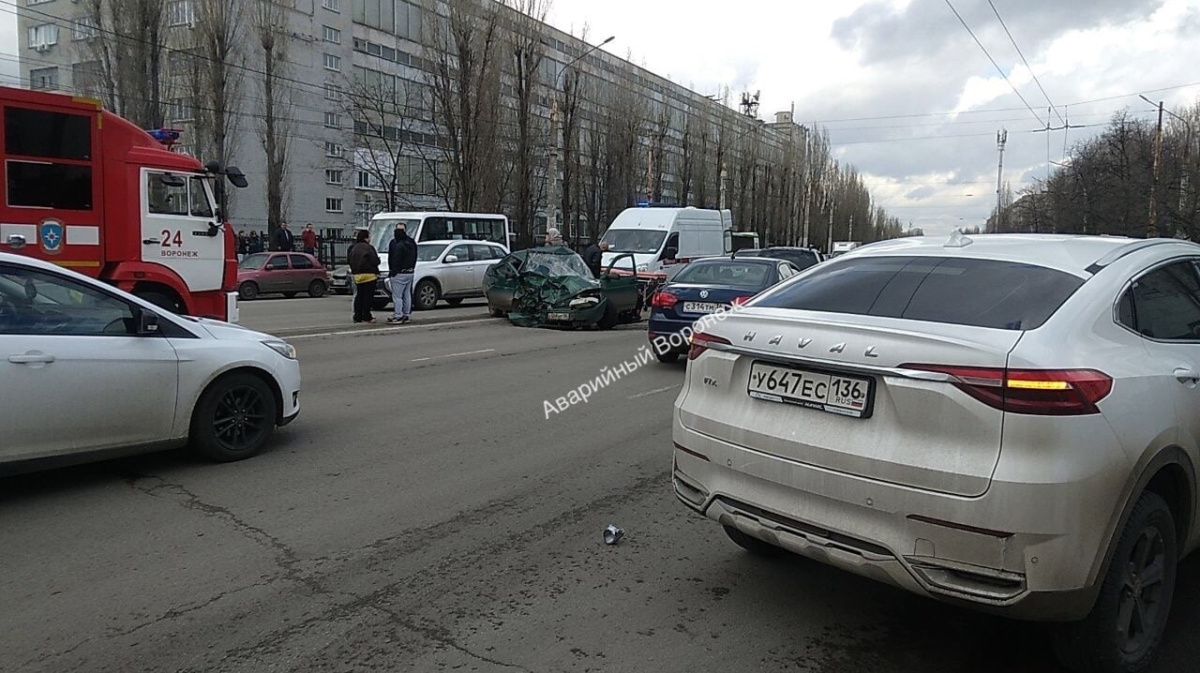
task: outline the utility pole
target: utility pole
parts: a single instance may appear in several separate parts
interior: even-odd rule
[[[1165,113],[1173,117],[1180,122],[1184,124],[1186,131],[1180,180],[1179,214],[1177,219],[1175,237],[1184,237],[1186,233],[1180,224],[1183,218],[1183,214],[1186,207],[1186,196],[1189,185],[1189,175],[1190,153],[1192,142],[1193,132],[1191,124],[1188,120],[1169,110],[1165,110]],[[1141,99],[1154,106],[1153,101],[1141,95]],[[1159,103],[1161,128],[1161,115],[1164,111]],[[1156,169],[1158,165],[1156,160]]]
[[[1158,236],[1157,221],[1157,208],[1156,204],[1161,161],[1162,143],[1163,101],[1159,101],[1158,106],[1158,116],[1155,139],[1153,171],[1153,179],[1151,188],[1147,229],[1147,238],[1154,238]]]
[[[1007,138],[1007,131],[1003,129],[997,133],[997,143],[999,156],[998,167],[997,187],[996,191],[997,197],[996,222],[996,233],[1002,233],[1003,229],[1002,222],[1003,218],[1002,203],[1002,193],[1003,159]]]

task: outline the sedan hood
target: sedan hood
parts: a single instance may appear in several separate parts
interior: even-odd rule
[[[271,335],[246,328],[236,324],[205,318],[188,317],[182,317],[187,322],[206,331],[213,338],[225,340],[255,341],[281,340]]]

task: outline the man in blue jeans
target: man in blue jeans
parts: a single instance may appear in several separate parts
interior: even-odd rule
[[[394,306],[394,316],[388,319],[388,323],[405,323],[410,320],[412,308],[412,296],[415,266],[417,259],[417,246],[415,241],[407,235],[404,223],[400,223],[395,229],[394,238],[390,243],[388,253],[390,283]]]

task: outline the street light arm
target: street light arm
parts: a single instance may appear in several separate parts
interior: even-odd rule
[[[592,53],[615,40],[616,36],[614,35],[597,44],[592,46],[583,52],[578,56],[563,66],[558,77],[561,79],[568,69]]]

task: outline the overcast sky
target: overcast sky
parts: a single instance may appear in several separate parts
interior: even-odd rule
[[[1051,160],[1062,161],[1064,132],[1029,133],[1045,126],[1048,104],[986,0],[950,0],[1040,119],[1027,109],[943,0],[553,0],[550,23],[579,35],[586,25],[594,42],[615,34],[610,50],[708,95],[723,87],[761,92],[763,118],[795,105],[796,118],[803,123],[818,122],[829,131],[839,158],[857,166],[880,204],[929,233],[945,233],[961,223],[965,226],[982,224],[995,202],[996,132],[1003,126],[1009,131],[1004,174],[1015,190],[1045,175],[1048,134]],[[1135,96],[1140,91],[1169,105],[1191,103],[1200,95],[1200,85],[1152,91],[1200,81],[1200,0],[992,0],[1050,100],[1071,125],[1096,125],[1067,131],[1069,144],[1097,131],[1115,111],[1126,107],[1139,114],[1150,107]],[[1059,116],[1051,114],[1051,125],[1061,127]]]
[[[826,127],[840,159],[855,165],[864,175],[879,204],[930,233],[946,233],[956,225],[981,225],[995,202],[996,130],[1009,129],[1004,176],[1016,190],[1045,174],[1048,142],[1051,160],[1061,161],[1064,146],[1097,131],[1114,112],[1126,107],[1140,115],[1150,107],[1136,97],[1140,91],[1171,106],[1195,102],[1200,92],[1200,77],[1200,0],[992,0],[1057,112],[1083,128],[1030,133],[1045,126],[1048,104],[986,0],[950,0],[1034,111],[1027,110],[943,0],[553,0],[550,22],[579,36],[586,26],[593,42],[616,35],[608,49],[707,95],[727,86],[734,91],[761,91],[761,117],[795,106],[797,120]],[[0,11],[0,79],[15,73],[15,19],[11,11]],[[1058,115],[1051,115],[1051,125],[1062,127]]]

